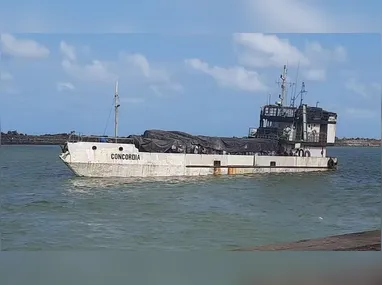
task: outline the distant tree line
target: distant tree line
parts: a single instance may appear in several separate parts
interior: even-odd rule
[[[66,133],[51,134],[35,135],[29,135],[25,133],[20,133],[15,130],[13,130],[5,133],[1,132],[2,135],[15,136],[32,136],[34,137],[39,136],[43,137],[50,136],[67,136],[70,134]]]
[[[355,140],[357,141],[360,140],[378,141],[380,141],[380,139],[370,138],[362,138],[358,137],[354,138],[352,137],[348,138],[346,137],[338,138],[340,137],[335,137],[335,141],[337,142],[338,141]]]

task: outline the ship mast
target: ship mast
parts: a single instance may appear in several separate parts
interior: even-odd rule
[[[301,89],[298,94],[293,96],[291,102],[291,106],[294,107],[295,107],[295,103],[296,99],[300,96],[300,107],[303,103],[303,99],[304,99],[303,97],[305,93],[307,93],[306,89],[305,88],[305,83],[303,80],[301,87]]]
[[[119,102],[118,87],[118,81],[116,81],[115,88],[114,104],[115,108],[115,126],[114,130],[115,142],[117,142],[118,132],[118,109],[120,106]]]
[[[286,87],[287,71],[287,67],[288,66],[284,65],[283,72],[280,76],[281,82],[280,81],[276,82],[280,85],[281,83],[281,94],[279,96],[280,100],[277,103],[278,105],[283,106],[284,102],[285,99],[286,101]]]
[[[300,106],[302,105],[303,101],[303,96],[306,92],[307,94],[307,92],[305,88],[305,82],[302,82],[302,87],[300,93],[301,93],[300,97],[301,95],[300,100]]]
[[[296,97],[297,86],[299,71],[300,63],[299,61],[297,69],[296,78],[295,82],[293,83],[294,87],[293,91],[293,95],[291,99],[291,107],[295,107],[295,103],[296,99],[298,96],[298,94]]]

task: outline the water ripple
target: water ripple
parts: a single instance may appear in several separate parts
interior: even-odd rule
[[[340,159],[339,171],[322,173],[254,175],[211,177],[131,179],[94,179],[73,177],[70,172],[57,158],[57,149],[50,147],[20,147],[4,147],[0,163],[1,185],[0,189],[2,217],[0,224],[2,231],[2,245],[4,250],[57,250],[106,249],[212,250],[225,250],[233,247],[248,246],[324,236],[352,231],[380,228],[381,219],[379,212],[381,201],[380,150],[369,148],[333,148],[329,150]]]

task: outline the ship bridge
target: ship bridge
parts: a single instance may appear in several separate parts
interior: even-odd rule
[[[302,84],[301,91],[296,95],[292,97],[290,106],[283,105],[286,98],[286,89],[287,83],[286,81],[287,69],[284,65],[284,70],[281,76],[281,93],[279,96],[280,100],[271,105],[270,102],[261,108],[258,128],[250,128],[248,136],[254,138],[276,139],[288,144],[300,144],[323,147],[329,145],[333,145],[335,141],[337,114],[318,107],[318,101],[315,107],[309,106],[303,103],[303,95],[306,93],[304,81]],[[300,96],[300,103],[298,107],[294,104],[298,96]]]
[[[266,138],[273,138],[278,139],[284,135],[285,129],[292,128],[295,120],[295,113],[297,109],[296,107],[291,107],[275,105],[266,105],[261,108],[260,117],[259,128],[255,129],[251,128],[249,132],[249,137]]]
[[[258,128],[251,128],[249,132],[249,137],[264,138],[271,138],[281,140],[287,143],[303,143],[309,145],[325,146],[334,144],[336,130],[337,114],[318,107],[313,107],[303,104],[297,108],[295,107],[285,107],[274,105],[267,105],[263,107],[260,113],[260,122]]]
[[[273,105],[264,105],[260,113],[260,126],[263,127],[265,123],[265,125],[271,125],[272,122],[276,122],[281,123],[279,122],[291,123],[293,122],[295,115],[296,107],[292,107]]]

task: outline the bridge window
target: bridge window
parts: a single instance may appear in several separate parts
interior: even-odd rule
[[[270,164],[271,167],[275,167],[276,166],[276,162],[275,161],[271,161]]]

